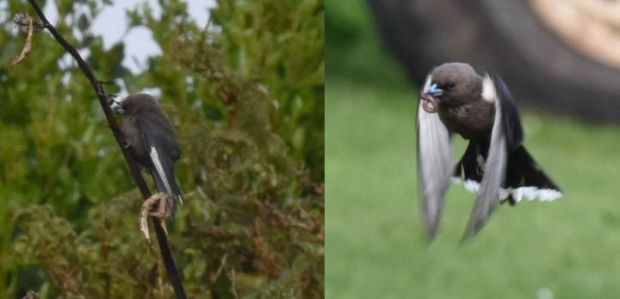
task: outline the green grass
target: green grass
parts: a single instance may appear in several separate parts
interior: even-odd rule
[[[525,202],[514,208],[503,206],[493,216],[487,225],[473,241],[460,247],[459,241],[476,196],[454,185],[447,195],[440,236],[429,245],[424,238],[418,200],[415,157],[415,120],[416,92],[406,87],[393,88],[354,84],[349,81],[330,77],[326,90],[326,174],[327,178],[326,223],[327,236],[326,273],[326,298],[550,298],[541,295],[551,292],[554,298],[612,298],[620,294],[620,259],[616,258],[620,245],[620,213],[618,193],[620,189],[620,129],[588,125],[568,120],[525,112],[526,146],[543,167],[565,191],[565,198],[551,203]],[[458,147],[463,148],[464,142],[458,141]]]

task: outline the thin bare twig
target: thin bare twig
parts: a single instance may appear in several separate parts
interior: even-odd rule
[[[42,22],[42,26],[50,32],[58,43],[74,58],[80,69],[90,82],[97,95],[109,126],[119,146],[128,165],[133,178],[145,200],[152,196],[145,181],[140,172],[140,169],[136,163],[131,157],[128,150],[123,145],[125,139],[119,127],[114,118],[109,102],[109,97],[105,92],[103,86],[102,81],[98,80],[91,69],[78,52],[55,28],[48,20],[35,0],[28,0],[31,5]],[[151,217],[158,240],[160,250],[164,264],[177,299],[185,299],[186,296],[182,281],[164,229],[160,220],[155,218]]]
[[[24,299],[39,299],[39,295],[35,292],[31,290],[29,290],[25,296],[21,298]]]
[[[174,203],[172,198],[168,194],[160,192],[153,195],[144,201],[140,211],[139,222],[139,226],[146,239],[150,242],[150,238],[148,226],[147,221],[148,216],[153,216],[159,219],[165,219],[168,215],[168,211],[173,208]],[[167,235],[167,230],[164,222],[162,220],[162,225]]]
[[[13,21],[20,26],[27,27],[27,34],[25,43],[23,48],[18,57],[12,60],[12,65],[16,65],[23,61],[30,52],[32,47],[32,37],[35,26],[32,17],[26,15],[20,16],[22,17],[18,17]]]
[[[221,274],[225,266],[226,265],[228,252],[225,252],[223,256],[220,259],[220,264],[216,272],[212,274],[211,275],[210,277],[211,283],[215,283]]]
[[[27,14],[19,14],[14,18],[13,22],[18,26],[24,27],[29,26],[30,19],[31,20],[32,20],[34,28],[35,31],[39,31],[43,29],[44,28],[43,24],[34,20]]]

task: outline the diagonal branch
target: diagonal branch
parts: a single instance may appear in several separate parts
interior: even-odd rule
[[[91,69],[78,52],[55,28],[48,20],[35,0],[28,0],[43,23],[43,27],[49,31],[55,39],[76,61],[80,69],[90,82],[96,93],[108,123],[128,165],[131,173],[142,195],[145,200],[149,198],[151,194],[145,181],[140,172],[140,169],[136,163],[131,157],[127,148],[123,147],[124,141],[124,137],[117,123],[116,122],[109,104],[108,96],[105,92],[103,86],[103,82],[98,80]],[[159,219],[151,218],[153,223],[158,240],[160,251],[171,283],[175,292],[177,299],[185,299],[186,297],[181,278],[165,232]]]

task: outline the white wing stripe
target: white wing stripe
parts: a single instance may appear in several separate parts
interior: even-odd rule
[[[486,74],[482,84],[483,86],[482,91],[482,95],[481,95],[483,99],[491,103],[496,101],[497,99],[496,90],[493,82],[488,75],[489,74]]]
[[[174,195],[169,184],[168,178],[167,178],[160,161],[157,151],[155,147],[151,147],[150,156],[153,164],[156,170],[164,184],[165,187],[168,194],[172,196]]]

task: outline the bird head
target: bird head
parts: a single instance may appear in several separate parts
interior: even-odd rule
[[[476,100],[480,95],[482,88],[482,79],[471,66],[465,63],[445,63],[433,69],[427,78],[422,91],[420,97],[424,102],[424,107],[427,112],[437,112],[443,106],[450,106],[464,104]]]
[[[147,94],[134,94],[128,96],[120,101],[114,100],[111,106],[112,110],[118,113],[125,115],[134,115],[139,113],[148,112],[160,112],[160,107],[152,96]]]

